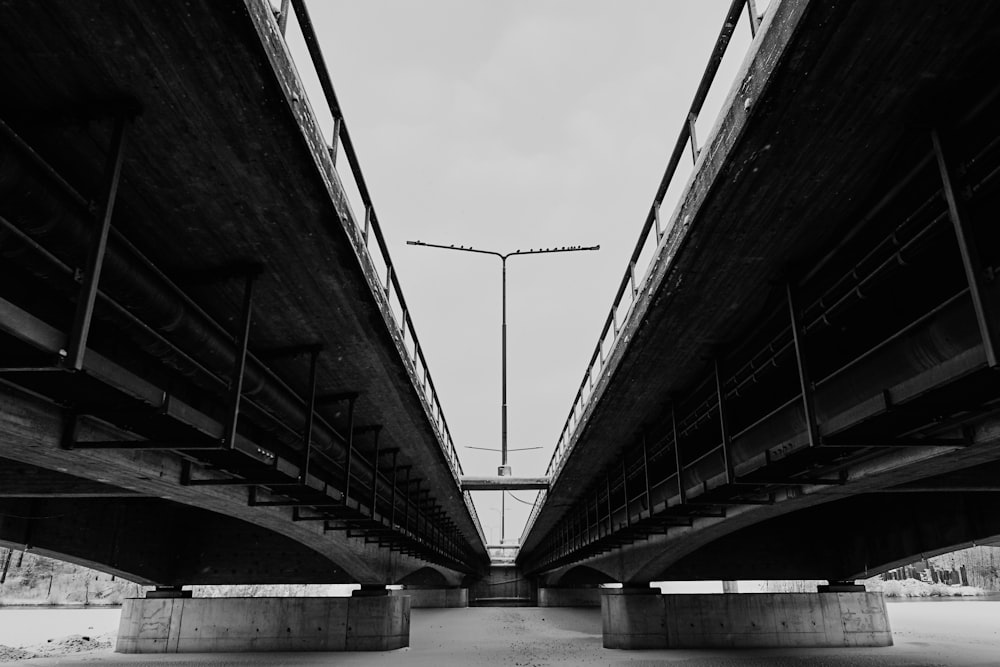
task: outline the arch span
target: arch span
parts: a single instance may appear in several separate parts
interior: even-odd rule
[[[267,583],[354,583],[353,579],[340,567],[312,549],[287,537],[244,521],[205,510],[157,498],[136,497],[110,499],[52,498],[0,499],[0,542],[30,550],[148,585]]]
[[[850,580],[873,576],[921,557],[941,554],[979,542],[994,541],[1000,533],[1000,494],[987,491],[915,491],[869,493],[801,510],[750,526],[724,536],[678,559],[674,559],[664,550],[641,562],[632,562],[627,581],[731,579],[813,579]]]
[[[433,588],[444,588],[458,586],[462,584],[463,578],[460,574],[447,572],[430,566],[425,566],[414,571],[399,579],[396,583],[410,587]]]
[[[586,565],[576,565],[561,569],[545,574],[540,585],[552,587],[582,587],[595,586],[600,584],[613,583],[617,581],[613,576],[599,569]]]

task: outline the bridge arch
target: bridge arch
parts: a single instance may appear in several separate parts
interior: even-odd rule
[[[434,588],[442,588],[458,586],[462,584],[462,576],[457,573],[450,573],[434,567],[428,566],[423,566],[398,579],[396,583],[409,587]]]
[[[84,566],[147,585],[275,583],[355,583],[355,579],[335,563],[302,543],[268,529],[236,518],[158,498],[135,497],[99,499],[59,498],[0,499],[0,543]]]
[[[942,554],[978,543],[996,541],[1000,535],[1000,494],[992,492],[913,492],[901,493],[875,492],[818,505],[749,525],[705,542],[697,539],[697,530],[658,541],[658,546],[631,553],[624,581],[732,579],[811,579],[850,580],[870,577],[920,558]],[[679,554],[678,542],[701,545]]]
[[[584,587],[620,581],[614,575],[599,565],[595,566],[589,563],[585,565],[579,564],[566,566],[544,573],[539,579],[539,585],[545,587]]]

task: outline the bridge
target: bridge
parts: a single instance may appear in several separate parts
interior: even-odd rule
[[[388,649],[407,645],[410,604],[468,604],[468,587],[517,579],[511,593],[554,605],[615,581],[602,598],[607,646],[679,645],[667,620],[718,611],[650,593],[649,582],[666,579],[817,578],[832,581],[827,593],[767,603],[790,617],[838,627],[835,643],[886,642],[877,598],[846,583],[906,561],[1000,535],[997,432],[996,233],[987,222],[996,191],[998,86],[981,64],[997,61],[999,7],[975,2],[960,12],[911,4],[774,0],[761,20],[752,2],[734,1],[545,476],[511,481],[464,476],[304,0],[273,7],[264,0],[229,0],[171,5],[0,0],[0,254],[0,542],[110,571],[157,588],[126,608],[119,650]],[[542,488],[515,560],[492,561],[467,489],[505,487]],[[189,600],[180,586],[205,583],[361,583],[353,599]],[[741,19],[755,31],[751,49],[713,132],[700,143],[693,130],[722,53]],[[303,35],[323,96],[310,98],[283,37],[292,26]],[[675,209],[663,204],[679,164],[690,153],[696,164]],[[795,633],[746,631],[745,641],[780,643]],[[316,120],[320,103],[334,119],[329,127]],[[754,596],[724,596],[733,609]]]
[[[3,3],[0,130],[0,284],[0,540],[158,586],[160,596],[181,595],[180,585],[202,583],[362,583],[362,591],[385,594],[385,584],[428,581],[450,587],[488,570],[489,557],[470,496],[458,486],[462,470],[364,179],[303,2],[276,17],[266,0],[185,4]],[[326,96],[310,102],[282,36],[290,17],[307,37]],[[334,127],[320,127],[311,106],[324,102],[336,119]],[[346,646],[388,645],[358,632]],[[381,603],[401,618],[403,600],[382,596]]]
[[[689,124],[683,129],[547,472],[552,487],[540,496],[522,538],[518,566],[545,586],[616,581],[648,591],[651,580],[828,579],[836,590],[901,563],[993,538],[1000,532],[997,353],[996,231],[989,221],[998,193],[997,85],[979,64],[995,60],[996,8],[978,2],[959,12],[914,11],[912,4],[780,2],[767,13],[714,131],[700,146]],[[605,646],[661,645],[672,632],[644,629],[642,615],[652,614],[666,626],[675,608],[652,607],[621,594],[605,616]],[[697,162],[675,209],[660,207],[677,165],[689,149]],[[718,49],[724,49],[743,3],[733,3]],[[690,111],[695,118],[704,99],[703,85]]]

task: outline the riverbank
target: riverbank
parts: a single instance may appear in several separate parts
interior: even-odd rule
[[[119,655],[106,648],[71,655],[19,658],[6,664],[78,666],[98,664],[121,665],[310,665],[336,664],[351,667],[401,666],[412,667],[511,667],[522,666],[671,665],[682,667],[790,666],[855,667],[906,667],[929,666],[981,667],[998,665],[1000,653],[1000,600],[943,599],[939,602],[891,602],[888,606],[896,646],[876,649],[763,649],[740,651],[616,651],[602,648],[600,611],[596,609],[522,608],[414,609],[411,618],[411,647],[386,653],[241,654]],[[7,643],[33,628],[66,629],[86,637],[81,628],[96,633],[109,619],[97,616],[114,610],[94,609],[67,610],[43,609],[13,610],[0,610],[0,644]],[[77,615],[76,619],[55,617],[60,613]],[[43,641],[46,646],[59,643]]]

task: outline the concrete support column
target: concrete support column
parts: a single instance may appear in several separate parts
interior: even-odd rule
[[[402,648],[409,645],[410,601],[408,597],[393,597],[383,588],[379,595],[372,589],[356,591],[354,597],[222,598],[164,597],[126,600],[123,606],[116,649],[120,653],[244,652],[251,651],[375,651]]]
[[[666,621],[663,603],[663,596],[658,588],[651,588],[647,586],[641,587],[625,586],[621,588],[609,588],[601,589],[601,596],[603,647],[608,648],[639,649],[664,648],[668,646],[666,634]]]
[[[657,589],[604,589],[601,601],[604,647],[627,649],[734,647],[804,647],[891,646],[892,638],[882,594],[860,591],[838,592],[684,595],[661,595]]]
[[[410,608],[461,608],[468,607],[469,592],[468,588],[458,587],[427,587],[406,585],[402,590],[392,590],[390,594],[397,597],[406,596],[410,598]]]
[[[563,587],[539,587],[538,592],[538,607],[601,607],[601,589],[598,584],[593,586]]]

